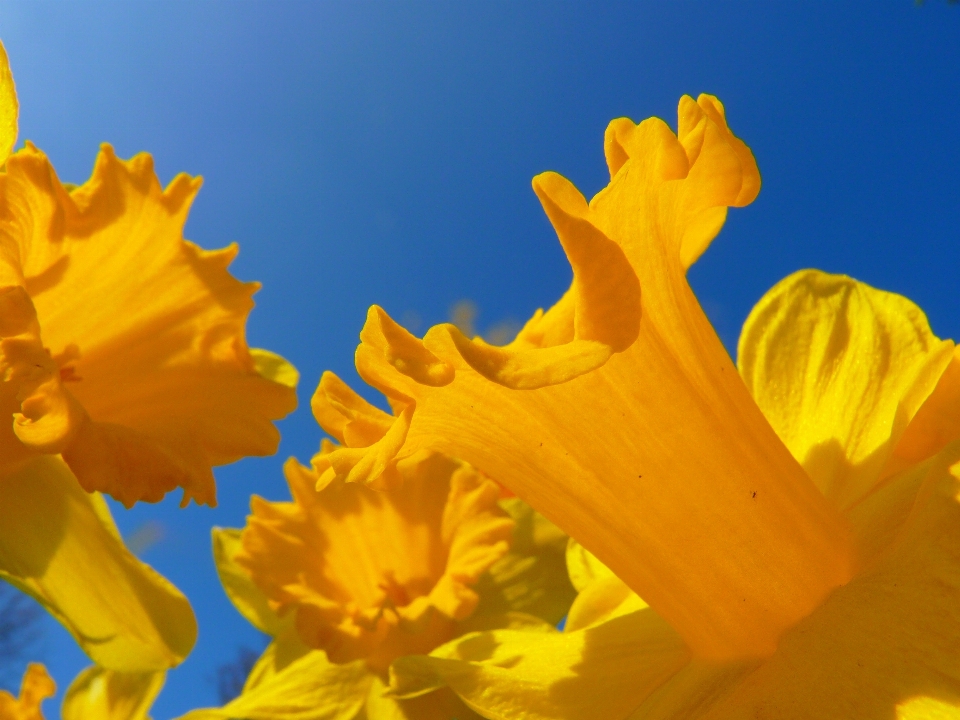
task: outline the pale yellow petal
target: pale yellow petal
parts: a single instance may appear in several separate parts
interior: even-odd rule
[[[374,676],[363,712],[356,720],[480,720],[481,717],[465,705],[459,697],[448,688],[442,688],[418,697],[406,699],[395,698],[387,694],[389,688],[378,678]]]
[[[138,673],[122,673],[105,669],[98,666],[92,666],[81,672],[74,680],[65,694],[61,708],[61,720],[149,720],[149,712],[165,681],[166,672]]]
[[[612,179],[588,204],[568,182],[552,173],[535,179],[536,190],[573,265],[584,261],[569,292],[547,313],[538,312],[509,346],[499,350],[465,338],[451,326],[435,326],[419,341],[374,307],[370,310],[356,356],[358,373],[403,411],[377,443],[342,449],[337,475],[376,484],[398,461],[429,449],[463,459],[506,486],[586,546],[683,635],[700,657],[729,658],[770,654],[780,633],[805,615],[852,575],[851,547],[847,527],[785,447],[753,401],[686,281],[686,269],[718,231],[727,207],[749,203],[759,189],[759,175],[749,151],[730,132],[716,98],[682,99],[678,135],[661,120],[616,121],[605,142]],[[633,291],[621,258],[639,282],[641,312],[634,340]],[[592,252],[612,271],[593,267]],[[592,356],[597,346],[609,357]]]
[[[0,226],[0,285],[27,293],[40,325],[31,345],[22,347],[41,359],[33,364],[4,344],[5,363],[21,374],[4,379],[15,383],[24,405],[17,416],[17,434],[23,443],[42,452],[60,452],[86,489],[106,491],[128,506],[139,500],[157,501],[176,486],[184,489],[184,502],[216,503],[212,467],[250,455],[272,454],[280,437],[272,422],[295,408],[295,370],[278,356],[248,350],[244,328],[257,284],[238,282],[227,270],[238,248],[206,251],[183,239],[182,230],[200,181],[181,174],[162,190],[147,154],[122,162],[104,145],[89,182],[75,189],[63,187],[46,157],[31,144],[11,157],[2,179],[5,216]]]
[[[571,632],[603,623],[614,618],[641,610],[649,606],[619,578],[593,555],[574,539],[570,537],[566,552],[566,558],[569,575],[578,593],[570,609],[564,628],[564,632]]]
[[[18,132],[18,102],[14,82],[5,48],[0,42],[0,166],[4,163],[9,156],[14,146]]]
[[[957,720],[960,716],[960,701],[949,702],[928,697],[917,697],[896,705],[896,720]]]
[[[123,672],[142,672],[168,669],[183,660],[195,643],[197,628],[188,600],[166,580],[131,554],[123,545],[111,523],[104,522],[105,507],[101,501],[83,491],[65,464],[55,456],[41,456],[0,478],[0,507],[17,509],[6,513],[0,527],[0,576],[34,597],[67,628],[90,658],[104,667]]]
[[[936,387],[913,417],[900,439],[882,474],[888,476],[934,455],[952,442],[960,438],[960,348],[955,348],[952,360],[940,377]]]
[[[414,697],[447,685],[482,716],[496,720],[619,720],[626,717],[658,686],[688,662],[689,654],[680,637],[651,611],[645,610],[579,632],[547,634],[505,630],[469,635],[442,646],[428,656],[410,656],[398,659],[391,668],[391,690],[400,697]]]
[[[235,562],[235,556],[241,549],[241,529],[216,527],[212,529],[213,551],[214,560],[219,578],[225,592],[239,613],[260,631],[275,637],[290,624],[290,618],[282,619],[270,608],[267,598],[250,577],[249,573]]]
[[[805,269],[786,278],[771,289],[754,308],[743,327],[737,361],[749,389],[778,434],[827,497],[839,507],[848,507],[872,488],[911,419],[936,386],[953,353],[953,343],[935,338],[922,311],[903,297],[875,289],[846,277]]]
[[[330,663],[322,653],[312,653],[288,665],[284,670],[266,679],[221,708],[198,709],[183,715],[180,720],[228,720],[239,718],[246,720],[353,720],[364,706],[373,677],[362,661],[339,665]]]
[[[286,668],[293,663],[310,654],[325,656],[322,651],[312,649],[303,644],[294,627],[286,629],[272,641],[254,665],[249,674],[244,685],[244,692],[252,690]]]

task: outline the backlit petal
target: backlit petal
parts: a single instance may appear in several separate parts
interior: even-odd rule
[[[447,688],[442,688],[424,695],[407,699],[398,699],[387,694],[389,688],[376,676],[371,684],[364,712],[356,720],[448,720],[480,720],[480,716],[464,704],[457,695]]]
[[[276,636],[289,626],[289,617],[285,620],[278,617],[270,607],[267,597],[250,578],[249,573],[238,565],[234,559],[241,548],[241,529],[231,528],[213,528],[212,533],[214,560],[221,585],[234,606],[243,617],[260,631],[272,636]]]
[[[354,720],[364,706],[373,676],[361,661],[341,665],[330,663],[322,653],[316,652],[303,657],[221,708],[198,709],[183,715],[180,720],[230,720],[238,717],[247,720]]]
[[[295,408],[295,371],[277,355],[247,349],[244,327],[257,284],[237,282],[226,270],[238,249],[206,251],[184,240],[181,233],[200,180],[179,174],[165,190],[160,187],[148,154],[122,162],[104,145],[89,182],[70,191],[61,184],[46,157],[30,144],[10,158],[2,182],[4,214],[0,227],[0,285],[28,296],[29,303],[20,313],[36,312],[28,333],[4,337],[2,359],[7,383],[14,383],[21,406],[15,429],[22,443],[41,452],[60,452],[86,490],[106,491],[128,506],[139,500],[157,501],[176,486],[184,489],[184,502],[216,503],[211,466],[275,452],[279,436],[272,422]]]
[[[882,475],[888,476],[904,468],[933,456],[953,441],[960,439],[960,348],[955,348],[952,360],[941,376],[935,388],[914,416],[901,437]]]
[[[120,673],[92,665],[76,677],[64,696],[61,712],[61,720],[149,720],[149,711],[165,681],[166,672],[138,673]]]
[[[567,613],[576,593],[566,573],[565,548],[568,539],[559,529],[521,500],[514,498],[499,502],[515,523],[509,552],[480,577],[474,587],[481,599],[469,621],[470,629],[492,628],[493,619],[512,613],[525,613],[541,619],[554,627]]]
[[[127,551],[113,526],[103,499],[82,490],[65,464],[56,456],[41,456],[0,478],[0,507],[4,508],[4,518],[0,526],[0,576],[34,597],[68,629],[89,657],[104,667],[123,672],[142,672],[166,669],[181,662],[195,644],[197,626],[188,601],[175,587]]]
[[[934,337],[921,310],[901,296],[880,291],[848,278],[808,269],[789,276],[769,291],[754,308],[743,327],[738,354],[740,371],[757,402],[777,432],[825,495],[839,507],[847,507],[871,489],[911,419],[933,390],[951,358],[954,344]]]
[[[18,104],[15,87],[6,52],[1,42],[0,45],[0,166],[4,163],[13,149],[18,133]]]
[[[391,668],[391,690],[400,697],[412,697],[445,685],[450,687],[470,706],[485,717],[495,720],[585,720],[624,718],[659,685],[687,663],[689,654],[681,638],[651,611],[645,610],[615,619],[598,627],[570,633],[535,633],[505,630],[469,635],[442,646],[428,656],[411,656],[398,659]]]

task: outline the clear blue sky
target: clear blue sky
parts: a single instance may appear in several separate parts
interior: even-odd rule
[[[218,471],[220,508],[179,510],[176,499],[115,514],[127,535],[150,521],[161,523],[165,534],[143,556],[191,597],[201,628],[197,649],[174,673],[153,714],[160,720],[215,701],[214,668],[234,658],[240,645],[261,648],[263,640],[232,609],[217,583],[208,545],[211,525],[242,526],[251,493],[286,498],[280,467],[285,456],[310,457],[320,438],[306,402],[324,368],[356,382],[351,360],[367,306],[377,302],[397,317],[421,317],[420,330],[445,318],[452,303],[470,297],[481,308],[480,328],[507,318],[521,320],[557,299],[571,279],[567,263],[530,187],[532,175],[551,168],[570,177],[589,197],[606,183],[601,137],[610,118],[661,116],[675,126],[679,95],[712,92],[725,101],[731,126],[755,151],[764,186],[753,206],[731,212],[726,228],[690,274],[694,287],[729,348],[751,306],[778,278],[805,266],[845,273],[918,301],[940,336],[960,338],[960,125],[960,4],[882,0],[837,3],[697,2],[562,3],[558,2],[287,2],[0,3],[0,35],[8,50],[21,102],[21,139],[31,139],[50,155],[64,181],[85,180],[100,142],[110,141],[122,156],[150,150],[164,183],[181,170],[206,177],[186,230],[188,237],[208,249],[239,241],[236,276],[265,283],[249,325],[250,343],[284,353],[302,372],[301,409],[281,425],[284,438],[278,457],[245,461]],[[52,621],[38,650],[63,689],[87,661]]]

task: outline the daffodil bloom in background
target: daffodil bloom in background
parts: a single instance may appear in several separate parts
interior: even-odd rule
[[[129,674],[113,672],[97,666],[92,666],[79,674],[65,693],[60,712],[61,720],[149,720],[149,709],[164,684],[165,672]],[[41,710],[42,701],[56,694],[56,685],[42,664],[31,663],[23,676],[19,699],[4,691],[0,691],[0,720],[45,720]]]
[[[750,204],[760,187],[753,154],[729,131],[719,100],[681,98],[677,135],[660,119],[612,121],[604,138],[611,183],[588,202],[565,178],[546,172],[533,185],[574,269],[572,287],[550,311],[537,313],[509,346],[494,347],[443,324],[416,339],[376,306],[370,310],[355,360],[361,377],[387,395],[398,417],[377,436],[358,433],[329,455],[324,477],[381,485],[409,458],[430,449],[459,457],[510,488],[575,538],[570,554],[570,573],[579,590],[565,633],[533,635],[506,628],[460,637],[426,655],[398,658],[391,667],[391,694],[407,698],[448,686],[485,718],[508,719],[920,717],[955,705],[960,697],[960,589],[958,484],[960,449],[960,371],[952,343],[934,337],[921,311],[906,300],[843,278],[808,270],[785,279],[762,300],[746,322],[735,367],[695,299],[684,274],[720,230],[728,208]]]
[[[397,658],[425,653],[469,630],[520,627],[530,634],[558,634],[553,625],[564,615],[573,596],[563,564],[566,537],[517,499],[500,500],[501,488],[467,465],[436,453],[422,453],[397,465],[391,482],[379,490],[335,478],[321,480],[334,446],[325,440],[310,469],[291,459],[284,468],[293,501],[277,503],[253,497],[252,514],[245,529],[215,531],[215,555],[225,589],[237,607],[254,625],[276,638],[253,669],[241,696],[222,708],[193,711],[183,720],[209,720],[240,717],[262,720],[303,717],[349,720],[477,718],[449,689],[440,688],[416,698],[400,700],[385,695],[389,667]],[[334,376],[325,374],[313,406],[318,413],[330,413],[325,397],[336,395],[338,419],[325,418],[339,442],[359,434],[376,438],[394,419],[353,393]]]
[[[183,488],[183,502],[216,503],[212,466],[276,451],[279,436],[272,422],[295,408],[296,371],[277,355],[247,348],[243,330],[256,285],[237,281],[226,269],[237,248],[207,252],[184,240],[181,233],[200,180],[181,174],[162,190],[147,154],[122,162],[104,145],[89,181],[78,187],[62,185],[47,158],[31,144],[9,156],[16,138],[17,99],[5,53],[0,53],[0,148],[5,166],[0,175],[0,408],[5,419],[0,430],[0,577],[33,596],[67,627],[93,661],[112,671],[141,672],[162,670],[180,662],[195,644],[196,625],[190,605],[179,591],[137,559],[124,547],[100,490],[129,506],[139,500],[156,501],[175,488]]]

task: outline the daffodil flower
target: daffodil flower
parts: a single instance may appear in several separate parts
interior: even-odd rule
[[[612,181],[589,202],[564,178],[549,172],[534,178],[535,189],[573,267],[572,287],[554,307],[533,317],[510,345],[495,348],[448,325],[432,327],[420,341],[375,307],[370,310],[355,359],[361,376],[388,396],[398,416],[375,437],[357,432],[327,458],[325,477],[383,485],[407,459],[430,449],[462,458],[524,498],[578,541],[570,549],[571,576],[580,591],[564,633],[535,636],[506,629],[460,637],[425,655],[398,658],[391,667],[391,693],[403,698],[449,686],[481,715],[499,720],[689,718],[923,717],[956,703],[960,600],[958,484],[960,372],[952,343],[934,337],[921,311],[906,300],[846,279],[807,270],[784,280],[761,301],[746,323],[739,350],[739,369],[732,363],[688,285],[684,274],[722,227],[728,208],[749,204],[759,191],[760,178],[751,152],[729,129],[719,100],[681,98],[677,135],[660,120],[611,122],[603,143]],[[336,413],[317,413],[329,433],[336,428]],[[335,391],[325,397],[329,409],[342,405]]]
[[[150,720],[148,713],[165,680],[165,672],[130,674],[110,671],[98,666],[91,666],[79,674],[71,684],[64,696],[60,716],[64,720]],[[44,720],[41,708],[42,701],[56,694],[56,685],[42,664],[33,663],[28,666],[23,678],[19,698],[15,698],[5,691],[0,691],[0,720]]]
[[[303,716],[348,720],[359,718],[461,718],[476,717],[451,690],[440,687],[402,701],[385,693],[389,667],[397,658],[425,653],[464,633],[480,629],[514,627],[532,634],[558,634],[553,626],[567,610],[572,594],[561,567],[565,537],[517,499],[501,500],[501,487],[463,463],[429,451],[399,464],[390,485],[378,490],[333,478],[323,481],[325,465],[335,446],[326,440],[308,469],[292,458],[284,467],[293,502],[269,502],[255,496],[247,526],[242,530],[217,530],[214,534],[215,555],[224,587],[236,606],[255,626],[276,638],[253,669],[241,696],[222,708],[196,710],[183,720],[206,720],[240,717],[276,720]],[[339,389],[344,414],[338,439],[359,430],[373,434],[392,417],[353,394],[334,376],[326,375],[321,387]]]
[[[295,408],[296,371],[278,355],[246,347],[244,325],[256,284],[238,282],[226,271],[237,247],[209,253],[182,239],[182,229],[200,180],[181,174],[162,190],[147,154],[122,162],[104,145],[89,181],[78,187],[62,185],[47,158],[31,144],[10,156],[17,134],[17,99],[6,55],[0,53],[0,191],[0,417],[0,556],[0,576],[31,595],[67,627],[87,654],[102,667],[119,672],[159,671],[181,662],[196,641],[196,623],[188,602],[179,591],[125,549],[99,490],[129,506],[140,500],[156,501],[175,488],[183,488],[183,502],[216,503],[212,466],[276,451],[279,435],[272,422]]]

